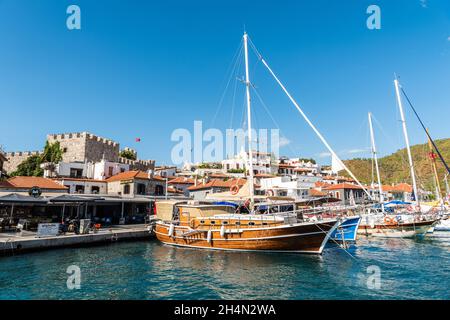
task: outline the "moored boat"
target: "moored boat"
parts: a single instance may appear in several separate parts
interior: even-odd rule
[[[346,217],[341,219],[338,226],[335,231],[333,231],[330,237],[331,240],[343,242],[348,241],[356,241],[357,236],[357,232],[361,221],[361,216],[354,216],[352,217]]]
[[[254,214],[215,214],[211,215],[205,214],[200,205],[178,205],[179,218],[177,220],[156,222],[155,233],[158,240],[165,244],[184,247],[221,250],[248,251],[264,251],[321,254],[331,234],[338,227],[338,221],[334,219],[328,219],[318,222],[299,222],[296,215]],[[197,212],[193,214],[192,208]]]

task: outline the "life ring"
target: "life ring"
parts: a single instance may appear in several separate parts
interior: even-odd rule
[[[408,212],[413,212],[414,210],[414,208],[410,205],[408,205],[406,209]]]
[[[397,224],[395,220],[393,218],[386,216],[384,219],[385,224],[389,225],[393,225]]]
[[[240,189],[238,185],[234,185],[230,187],[230,191],[232,195],[236,195],[239,191]]]
[[[265,195],[269,197],[273,197],[274,195],[274,191],[271,189],[267,190],[267,192],[266,190]]]

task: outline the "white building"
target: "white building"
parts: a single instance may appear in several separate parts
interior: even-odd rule
[[[44,172],[44,177],[63,177],[81,179],[88,179],[103,180],[120,173],[125,172],[130,170],[130,165],[121,163],[104,160],[95,163],[89,162],[84,163],[82,162],[61,162],[57,164],[51,169],[48,164],[43,164]]]
[[[318,176],[309,176],[305,175],[303,176],[282,176],[264,179],[260,179],[261,190],[265,192],[266,195],[275,196],[284,196],[291,197],[297,200],[302,199],[308,198],[310,189],[314,188],[316,183],[322,179]]]
[[[278,173],[282,175],[293,175],[310,174],[314,175],[321,174],[321,166],[313,161],[312,160],[297,158],[293,158],[289,159],[284,159],[279,161],[279,168]]]
[[[254,174],[276,174],[278,171],[278,166],[275,159],[273,153],[268,153],[255,151],[251,153],[253,157],[252,162]],[[247,166],[249,162],[249,153],[242,150],[238,155],[231,159],[223,160],[222,163],[222,169],[224,173],[230,173],[242,171],[243,172],[248,172]]]

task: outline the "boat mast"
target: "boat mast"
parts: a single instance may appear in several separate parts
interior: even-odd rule
[[[436,184],[437,200],[440,201],[442,197],[442,192],[440,184],[439,179],[436,162],[436,156],[433,150],[433,148],[431,140],[429,136],[429,131],[427,128],[426,131],[428,137],[429,155],[432,165],[435,181]]]
[[[382,209],[383,213],[384,211],[384,203],[383,205],[384,200],[383,198],[381,181],[379,167],[378,163],[377,152],[375,142],[373,127],[372,122],[372,115],[370,111],[368,114],[369,125],[371,138],[372,155],[375,162],[375,166],[376,170],[377,178],[379,193],[379,201],[381,205]]]
[[[411,152],[410,147],[405,117],[399,88],[400,85],[398,80],[397,77],[394,81],[396,95],[397,99],[397,103],[399,108],[401,119],[403,130],[408,157],[410,168],[410,173],[412,178],[413,186],[413,190],[417,204],[418,205],[420,205],[419,196],[417,188],[416,180]]]
[[[250,82],[249,74],[248,43],[248,36],[246,32],[244,32],[243,39],[244,43],[245,59],[245,73],[246,77],[245,81],[246,89],[247,113],[248,136],[249,154],[248,152],[249,158],[249,163],[248,167],[249,171],[249,177],[248,184],[249,182],[250,204],[250,208],[253,212],[254,202],[254,187],[253,164],[252,139],[251,116],[251,108],[250,87],[251,83]]]

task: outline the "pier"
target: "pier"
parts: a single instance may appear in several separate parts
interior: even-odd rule
[[[107,228],[101,229],[94,233],[82,234],[70,234],[55,236],[41,237],[37,237],[37,233],[28,231],[16,232],[0,233],[0,256],[17,254],[27,252],[69,247],[79,247],[112,243],[122,241],[126,241],[147,240],[151,239],[155,236],[148,225],[141,224],[139,225],[132,225],[114,226]]]

